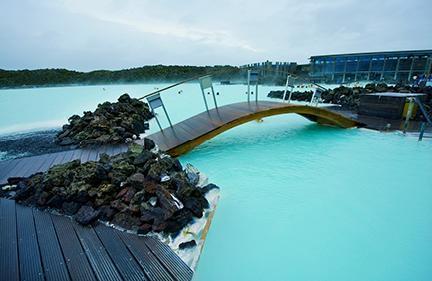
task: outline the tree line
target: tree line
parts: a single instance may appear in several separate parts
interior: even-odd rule
[[[71,85],[116,84],[121,83],[171,82],[177,81],[201,75],[213,74],[213,78],[220,81],[240,78],[242,75],[240,68],[228,65],[220,66],[175,66],[156,65],[113,71],[105,70],[99,70],[88,72],[82,72],[64,69],[11,70],[4,70],[0,69],[0,88],[37,87],[48,86]]]

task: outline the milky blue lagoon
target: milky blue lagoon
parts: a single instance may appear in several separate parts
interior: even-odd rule
[[[221,187],[221,198],[195,276],[195,280],[294,280],[299,281],[326,280],[330,281],[365,280],[432,280],[432,158],[432,144],[429,138],[419,143],[415,137],[405,137],[397,133],[383,133],[360,129],[340,129],[316,125],[299,116],[287,115],[268,118],[261,123],[252,122],[233,129],[200,146],[180,159],[183,163],[190,162],[209,176],[210,180]],[[8,90],[0,90],[0,133],[6,134],[36,127],[41,128],[59,127],[72,114],[94,109],[98,102],[115,99],[125,91],[137,98],[161,85],[118,85]],[[204,109],[198,86],[194,83],[179,87],[162,96],[175,123]],[[245,100],[243,85],[229,86],[216,85],[220,104]],[[262,98],[273,87],[260,88]],[[158,129],[153,121],[152,131]]]

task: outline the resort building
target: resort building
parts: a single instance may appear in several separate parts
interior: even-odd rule
[[[414,51],[399,51],[379,52],[339,54],[314,56],[310,57],[310,77],[313,82],[338,84],[347,83],[358,81],[382,81],[388,83],[396,83],[398,82],[409,83],[421,76],[427,76],[431,74],[432,58],[432,50],[416,50]]]
[[[268,61],[263,62],[253,63],[241,66],[241,68],[245,69],[245,68],[257,70],[259,73],[259,75],[264,77],[267,76],[282,76],[286,77],[287,73],[292,73],[296,71],[297,67],[297,63],[295,62],[273,62],[266,60]]]

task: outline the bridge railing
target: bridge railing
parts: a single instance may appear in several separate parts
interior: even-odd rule
[[[287,79],[285,87],[281,86],[263,85],[260,80],[259,72],[253,69],[248,69],[246,79],[241,79],[236,83],[225,85],[219,84],[214,82],[212,78],[220,72],[217,72],[205,75],[195,76],[153,91],[139,98],[141,100],[146,100],[155,116],[155,125],[161,130],[168,127],[172,127],[174,123],[182,121],[197,114],[214,109],[227,104],[238,102],[258,102],[258,100],[269,100],[267,93],[273,89],[284,90],[284,95],[283,102],[291,102],[291,95],[294,88],[294,83],[299,78],[287,72]],[[318,96],[314,96],[311,101],[317,101]],[[288,93],[290,98],[286,101],[285,97]],[[323,88],[317,84],[316,89]],[[150,132],[154,131],[151,127],[155,127],[150,125]],[[202,95],[200,103],[198,95]]]

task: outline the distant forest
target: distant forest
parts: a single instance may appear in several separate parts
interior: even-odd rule
[[[215,80],[231,80],[241,78],[241,73],[240,68],[232,66],[172,66],[156,65],[115,71],[101,70],[86,72],[81,72],[64,69],[49,69],[27,70],[0,70],[0,88],[38,87],[47,86],[76,85],[83,85],[106,84],[158,82],[171,82],[178,81],[201,75],[212,74]]]

